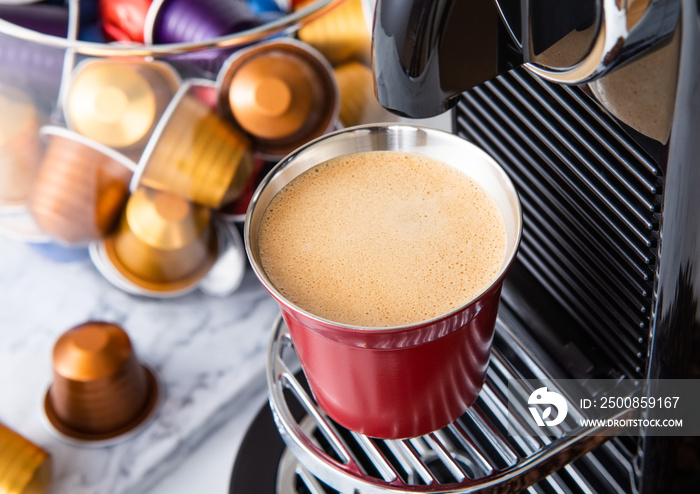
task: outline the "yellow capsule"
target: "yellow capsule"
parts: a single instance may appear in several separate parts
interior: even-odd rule
[[[298,32],[299,39],[319,50],[329,61],[333,66],[351,60],[356,60],[370,63],[371,57],[371,37],[361,0],[347,0],[334,9],[303,27]],[[297,9],[303,7],[305,3],[297,5]]]
[[[0,424],[0,492],[7,494],[41,494],[47,491],[51,482],[51,457],[45,450],[34,444],[4,425]]]
[[[340,100],[339,121],[346,127],[377,122],[394,121],[397,119],[379,104],[374,93],[373,76],[370,68],[359,62],[351,61],[334,68],[334,72],[340,93]]]
[[[235,199],[241,194],[253,168],[249,139],[220,117],[208,106],[194,96],[192,89],[197,87],[191,85],[182,88],[173,100],[152,138],[139,163],[132,187],[144,186],[178,195],[192,202],[212,208],[216,208]]]

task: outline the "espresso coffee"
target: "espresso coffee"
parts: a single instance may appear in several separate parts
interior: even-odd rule
[[[337,323],[363,327],[391,327],[421,322],[447,313],[467,303],[494,282],[504,263],[506,252],[506,231],[503,217],[494,200],[468,176],[443,163],[419,154],[390,151],[376,151],[342,156],[313,167],[285,186],[270,203],[261,222],[259,237],[260,261],[271,282],[291,302],[312,314]]]

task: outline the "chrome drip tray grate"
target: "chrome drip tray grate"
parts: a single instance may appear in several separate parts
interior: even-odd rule
[[[548,434],[536,437],[508,435],[508,380],[530,378],[547,379],[552,377],[533,359],[531,351],[520,343],[500,319],[497,331],[502,337],[494,348],[486,383],[475,405],[449,426],[424,436],[401,440],[378,440],[348,430],[332,421],[314,401],[303,379],[294,376],[299,364],[286,326],[280,317],[276,323],[268,357],[268,380],[270,404],[275,422],[287,449],[278,477],[278,493],[302,492],[279,487],[293,477],[310,492],[339,492],[348,494],[401,493],[457,493],[482,492],[515,493],[527,489],[543,479],[556,482],[557,475],[567,475],[581,488],[579,492],[627,492],[630,486],[601,470],[598,476],[602,481],[587,488],[588,482],[576,468],[568,465],[606,442],[611,437],[598,435],[603,430],[575,428],[578,411],[570,409],[567,421],[557,428],[549,428]],[[525,423],[527,408],[517,410],[519,422]],[[303,408],[305,416],[299,421],[291,410]],[[526,397],[535,388],[518,390]],[[613,445],[606,445],[608,452],[618,452]],[[629,460],[618,458],[623,464]],[[589,462],[600,462],[592,457]]]

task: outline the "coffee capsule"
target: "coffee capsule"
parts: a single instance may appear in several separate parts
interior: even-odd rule
[[[246,213],[252,196],[264,177],[274,166],[277,163],[273,161],[266,161],[260,158],[256,158],[253,171],[241,196],[234,201],[223,206],[218,212],[221,217],[228,222],[242,224],[245,220]]]
[[[5,84],[20,88],[31,95],[37,103],[49,110],[55,106],[61,84],[64,65],[65,50],[49,46],[45,44],[22,39],[0,33],[0,68],[0,85]],[[70,37],[77,32],[77,15],[71,15],[68,8],[61,6],[41,4],[37,5],[0,5],[0,19],[40,33],[61,37]]]
[[[99,23],[95,23],[85,26],[81,26],[80,31],[79,29],[78,39],[82,41],[86,41],[96,43],[107,43],[110,41],[105,35],[102,27]]]
[[[394,116],[380,105],[374,93],[373,76],[371,69],[360,62],[351,61],[334,68],[334,72],[339,89],[340,99],[339,119],[343,126],[348,127],[363,124],[397,120]]]
[[[219,0],[200,0],[193,2],[186,0],[154,0],[148,11],[144,33],[144,39],[147,44],[176,43],[200,41],[208,40],[260,26],[261,22],[253,13],[245,2],[234,0],[223,1]]]
[[[90,321],[72,328],[60,336],[53,348],[53,381],[46,394],[44,402],[45,415],[51,428],[63,438],[74,441],[99,442],[121,438],[128,433],[133,433],[151,417],[159,401],[160,390],[154,374],[138,361],[129,338],[122,328],[112,323],[97,321]]]
[[[335,123],[338,111],[338,92],[331,68],[318,52],[306,44],[291,40],[272,40],[239,51],[229,59],[220,73],[217,81],[220,87],[219,108],[221,113],[254,139],[254,151],[266,159],[273,159],[283,156],[304,143],[329,131]]]
[[[32,192],[43,151],[43,144],[37,132],[42,119],[32,99],[24,91],[4,85],[0,90],[0,235],[23,242],[34,243],[50,242],[50,237],[39,229],[27,208],[27,202]]]
[[[9,87],[0,87],[0,206],[11,204],[24,204],[32,189],[43,150],[42,144],[38,134],[40,123],[40,116],[31,98],[23,91]]]
[[[40,229],[26,205],[9,205],[0,207],[0,236],[6,237],[16,241],[34,244],[42,244],[52,242],[52,238]]]
[[[241,194],[252,171],[252,162],[249,139],[221,118],[208,106],[198,98],[198,91],[211,91],[196,84],[190,83],[181,88],[173,99],[156,129],[141,159],[131,184],[132,191],[142,186],[177,194],[190,201],[215,209],[235,199]]]
[[[109,40],[116,41],[144,43],[144,29],[147,12],[153,0],[99,0],[99,7],[101,15],[100,19],[103,31]]]
[[[64,112],[68,127],[95,141],[119,150],[142,150],[170,101],[176,92],[181,82],[176,72],[167,63],[152,61],[101,59],[89,59],[80,63],[73,72],[72,79],[64,104]]]
[[[144,40],[146,44],[181,43],[211,40],[261,26],[264,22],[252,13],[246,2],[237,0],[199,0],[195,2],[188,0],[153,0],[147,14],[144,29]],[[221,65],[234,49],[211,49],[188,54],[178,55],[172,58],[181,61],[186,60],[196,64],[208,72],[215,74],[220,69]]]
[[[218,296],[225,296],[235,291],[241,284],[247,263],[245,259],[243,243],[236,226],[225,221],[216,213],[212,218],[213,231],[216,238],[216,259],[204,276],[189,283],[169,286],[146,284],[141,280],[134,281],[134,278],[124,274],[124,268],[115,263],[108,252],[105,241],[91,243],[89,247],[89,255],[95,266],[105,279],[121,290],[131,294],[156,298],[171,298],[181,296],[198,289],[209,295]]]
[[[189,81],[190,85],[189,94],[204,104],[213,111],[217,111],[218,105],[218,89],[215,82],[207,79],[194,78]]]
[[[109,263],[128,281],[149,291],[164,292],[173,292],[192,287],[208,272],[216,258],[217,252],[216,236],[211,227],[211,213],[209,209],[190,203],[178,195],[146,188],[138,188],[130,197],[117,230],[103,241]]]
[[[307,0],[263,0],[266,1],[274,1],[280,9],[286,12],[289,12],[293,10],[297,7],[302,6],[302,4],[311,3]]]
[[[42,494],[48,491],[51,481],[52,462],[49,453],[6,426],[0,424],[0,491],[4,494]]]
[[[247,2],[250,9],[254,14],[263,19],[266,15],[275,14],[284,14],[288,13],[290,9],[284,9],[274,0],[248,0]]]
[[[324,15],[303,26],[298,32],[298,38],[312,46],[324,55],[333,66],[352,60],[362,61],[368,64],[371,63],[371,37],[363,9],[362,0],[347,0]],[[297,9],[306,6],[308,2],[298,4]]]
[[[0,5],[0,18],[6,21],[30,30],[53,36],[66,38],[68,36],[69,14],[68,8],[61,6],[41,3],[33,5]]]
[[[96,24],[100,17],[101,13],[99,0],[78,0],[79,6],[79,23],[81,27]],[[75,0],[68,0],[68,3]]]
[[[60,127],[46,126],[41,128],[40,133],[48,137],[49,142],[40,167],[28,205],[34,219],[42,230],[60,242],[69,245],[84,245],[93,240],[104,237],[113,225],[126,200],[128,193],[128,186],[135,164],[119,153],[76,133]]]

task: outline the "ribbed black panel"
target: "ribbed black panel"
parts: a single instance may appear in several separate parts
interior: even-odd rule
[[[457,109],[457,133],[481,145],[506,168],[519,191],[524,209],[524,233],[518,259],[611,359],[621,371],[631,377],[643,375],[645,367],[658,234],[658,196],[661,190],[661,174],[656,165],[593,100],[580,89],[546,83],[523,69],[518,69],[465,93]]]

